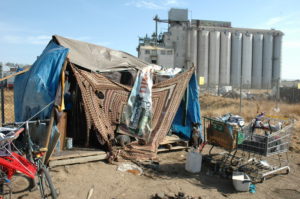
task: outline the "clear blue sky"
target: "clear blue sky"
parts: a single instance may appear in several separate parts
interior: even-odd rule
[[[33,0],[0,0],[0,61],[5,62],[9,61],[27,64],[31,64],[42,51],[53,34],[56,34],[97,44],[124,51],[137,56],[136,49],[138,42],[138,36],[143,36],[154,31],[154,23],[152,19],[157,13],[161,19],[167,19],[167,12],[171,7],[180,8],[189,8],[189,18],[201,19],[231,21],[234,27],[259,28],[268,29],[273,28],[281,30],[285,33],[283,44],[283,58],[282,77],[285,79],[300,79],[300,1],[294,0],[222,0],[113,0],[53,0],[49,1]],[[159,31],[166,31],[166,25],[159,25]]]

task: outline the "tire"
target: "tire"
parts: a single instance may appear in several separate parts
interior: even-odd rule
[[[9,184],[5,183],[1,183],[3,184],[0,184],[0,198],[3,199],[11,199],[11,193],[12,195],[11,186],[10,188]]]
[[[15,194],[24,192],[30,190],[30,188],[34,186],[34,181],[32,181],[32,179],[25,175],[20,173],[15,173],[10,180],[11,181],[10,185],[11,184],[12,193]]]
[[[46,199],[50,198],[55,199],[57,198],[57,193],[55,188],[52,182],[49,172],[48,172],[47,168],[43,167],[41,167],[38,173],[39,183],[39,187],[42,199]]]

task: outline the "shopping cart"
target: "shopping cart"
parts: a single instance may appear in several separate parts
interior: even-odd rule
[[[211,146],[208,153],[209,161],[214,163],[218,168],[219,172],[222,172],[233,164],[232,161],[235,156],[238,144],[242,142],[244,137],[243,132],[243,128],[239,126],[213,118],[207,117],[203,117],[204,131],[204,138],[205,142]],[[212,154],[213,147],[218,147],[223,151],[216,154]]]
[[[267,120],[267,124],[259,128],[255,126],[255,120],[252,121],[248,128],[244,128],[243,138],[241,143],[238,144],[238,150],[242,151],[243,162],[238,169],[242,170],[248,174],[254,181],[258,181],[262,182],[268,177],[286,170],[286,174],[290,172],[290,168],[288,165],[288,155],[291,133],[292,135],[292,130],[293,122],[288,120],[279,120],[275,118],[267,117],[266,116],[265,120]],[[272,126],[271,123],[279,122],[282,123],[283,128],[277,129],[276,131],[272,130]],[[247,153],[247,157],[244,155]]]

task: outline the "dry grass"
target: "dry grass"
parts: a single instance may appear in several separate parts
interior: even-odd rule
[[[200,97],[201,108],[201,112],[202,116],[220,116],[227,113],[239,114],[244,117],[246,121],[249,121],[255,117],[259,112],[264,112],[268,115],[278,116],[282,117],[289,118],[296,120],[294,127],[294,131],[292,137],[292,143],[290,149],[296,152],[300,153],[300,104],[293,104],[279,103],[278,106],[280,109],[279,113],[275,111],[276,106],[276,102],[264,100],[264,101],[242,100],[242,110],[241,115],[239,112],[239,103],[240,105],[239,99],[224,98],[222,97],[205,95]]]
[[[202,116],[220,116],[227,113],[239,114],[244,117],[247,122],[254,118],[258,114],[256,113],[265,112],[269,115],[279,116],[284,117],[290,118],[296,120],[292,137],[292,141],[291,150],[300,153],[300,104],[293,104],[279,103],[280,112],[273,111],[276,106],[276,103],[272,101],[258,101],[242,100],[242,114],[239,113],[239,99],[226,98],[215,96],[206,95],[200,97],[201,108],[201,112]],[[13,90],[5,90],[4,94],[5,98],[5,122],[14,122],[14,111]],[[0,116],[0,121],[2,121],[1,118],[1,113]]]

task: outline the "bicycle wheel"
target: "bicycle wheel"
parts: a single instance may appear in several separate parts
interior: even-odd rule
[[[46,167],[41,167],[38,172],[39,183],[39,187],[42,199],[46,199],[50,198],[55,199],[57,198],[57,193],[53,184],[49,173]]]
[[[11,199],[11,195],[12,193],[10,185],[6,183],[2,183],[1,185],[0,183],[0,199]]]
[[[30,178],[24,174],[20,173],[15,173],[10,180],[11,181],[10,184],[13,195],[14,194],[21,193],[29,190],[31,189],[29,188],[34,186],[34,183],[31,178]]]

